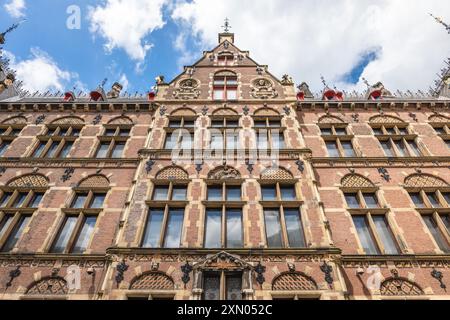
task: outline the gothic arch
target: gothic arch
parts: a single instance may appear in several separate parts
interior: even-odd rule
[[[15,116],[4,120],[2,123],[2,124],[11,125],[18,125],[16,124],[26,125],[27,123],[27,119],[23,116]]]
[[[16,177],[10,180],[7,184],[8,187],[19,188],[47,188],[49,183],[48,178],[44,176],[39,174],[26,174],[28,175],[23,175],[19,177]]]
[[[280,116],[280,113],[274,109],[266,107],[264,107],[259,109],[254,112],[254,116]]]
[[[84,188],[109,188],[109,186],[110,182],[108,178],[103,175],[98,174],[96,175],[92,175],[87,177],[80,181],[80,182],[77,187]]]
[[[428,120],[431,123],[448,123],[450,122],[450,118],[440,114],[436,114],[429,117]]]
[[[318,286],[314,279],[301,272],[285,272],[275,277],[272,283],[272,290],[277,291],[311,291],[318,290]]]
[[[337,116],[330,115],[326,115],[321,117],[320,117],[318,121],[319,124],[335,124],[340,123],[338,124],[345,123],[345,121],[344,120]]]
[[[68,292],[67,281],[60,277],[48,277],[32,283],[29,287],[26,293],[28,295],[66,295]]]
[[[414,174],[407,177],[404,182],[405,186],[405,187],[414,188],[425,188],[429,187],[433,188],[438,187],[436,188],[443,187],[447,187],[449,186],[447,182],[442,179],[432,175],[428,174]]]
[[[294,177],[292,173],[288,170],[284,168],[280,167],[276,168],[268,168],[264,170],[261,174],[261,179],[266,180],[289,180],[294,179]]]
[[[374,124],[397,124],[401,123],[402,124],[406,122],[397,117],[388,115],[378,115],[373,117],[372,116],[369,120],[369,123]]]
[[[50,123],[52,124],[61,125],[84,125],[85,122],[84,121],[82,118],[74,116],[65,116],[67,117],[62,117],[54,120]]]
[[[190,179],[188,174],[185,170],[180,167],[176,166],[171,166],[166,168],[165,168],[160,171],[156,174],[156,179],[163,180],[186,180]]]
[[[189,108],[181,108],[176,110],[171,113],[171,116],[187,116],[192,117],[197,115],[195,111],[193,109]]]
[[[236,179],[240,179],[241,175],[239,171],[234,168],[227,166],[221,166],[210,171],[208,175],[208,179],[213,180],[221,180]]]
[[[213,116],[237,116],[238,114],[238,112],[230,108],[222,108],[218,109],[213,112]]]
[[[381,284],[380,289],[380,294],[386,296],[419,296],[424,294],[424,293],[420,286],[415,283],[404,278],[388,278]]]
[[[149,271],[151,272],[146,272],[139,276],[135,277],[132,281],[130,285],[130,290],[174,290],[174,282],[172,278],[162,272],[157,272]]]
[[[349,174],[343,177],[341,181],[341,186],[344,188],[372,188],[376,186],[368,179],[358,174]]]
[[[108,122],[108,124],[117,125],[132,125],[134,124],[132,119],[127,116],[119,116],[112,119]]]

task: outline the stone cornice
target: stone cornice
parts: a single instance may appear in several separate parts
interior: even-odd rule
[[[76,102],[66,103],[51,101],[46,101],[43,98],[43,101],[36,102],[20,101],[12,102],[0,101],[0,112],[65,112],[83,113],[90,112],[94,113],[121,112],[148,112],[152,113],[159,108],[159,103],[147,101],[111,102]]]
[[[57,266],[60,267],[67,267],[73,265],[77,265],[81,267],[104,267],[107,261],[107,257],[104,255],[95,254],[89,255],[66,255],[44,254],[18,254],[2,253],[0,256],[0,267],[15,267],[19,266],[24,267],[45,267],[52,268]]]
[[[357,109],[368,110],[372,111],[375,110],[381,110],[398,109],[405,110],[409,109],[420,110],[424,108],[428,108],[432,111],[438,109],[442,111],[442,109],[448,110],[450,104],[450,100],[416,99],[393,99],[377,101],[357,100],[333,101],[320,101],[316,100],[306,101],[296,101],[297,111],[313,111],[318,108],[326,111],[330,109],[344,111],[353,111]]]
[[[399,268],[422,267],[426,267],[430,268],[435,267],[445,268],[450,268],[450,254],[444,255],[430,255],[409,255],[387,256],[378,256],[356,255],[344,255],[340,257],[340,262],[344,267],[349,268],[367,267],[372,265],[376,265],[382,267],[386,267],[394,265]]]
[[[140,159],[138,158],[114,159],[79,158],[54,159],[18,158],[0,158],[0,167],[7,168],[27,167],[52,168],[69,168],[67,167],[76,168],[118,168],[116,167],[125,168],[134,168],[138,166]]]
[[[312,157],[311,162],[314,167],[329,167],[333,168],[344,167],[372,167],[376,168],[385,167],[403,167],[416,168],[431,167],[436,168],[441,167],[450,167],[450,157],[398,157],[394,158],[378,157],[360,157],[348,158]]]

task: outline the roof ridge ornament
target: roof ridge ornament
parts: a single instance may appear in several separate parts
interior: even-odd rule
[[[24,19],[19,22],[14,24],[5,31],[2,33],[0,33],[0,45],[4,44],[5,42],[5,38],[6,34],[7,34],[18,28],[20,24],[21,24],[27,19]]]
[[[429,13],[429,15],[433,18],[440,24],[444,26],[448,33],[449,35],[450,33],[450,25],[444,22],[442,18],[434,16],[433,14]]]

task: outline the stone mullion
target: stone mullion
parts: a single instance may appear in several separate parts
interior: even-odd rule
[[[169,206],[167,203],[164,208],[164,214],[160,232],[159,244],[159,248],[164,248],[164,241],[167,230],[168,217],[170,210],[169,211]]]

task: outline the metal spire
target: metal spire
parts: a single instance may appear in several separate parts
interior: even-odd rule
[[[224,26],[221,27],[223,28],[225,33],[228,33],[232,27],[231,26],[229,22],[229,19],[227,18],[225,18],[225,21]]]
[[[324,77],[323,76],[322,74],[321,76],[321,80],[323,84],[327,89],[328,87],[328,85]]]
[[[429,15],[434,18],[437,22],[443,25],[449,34],[450,34],[450,25],[448,25],[448,24],[444,22],[442,18],[437,17],[430,13]]]
[[[0,45],[4,44],[5,42],[5,36],[6,34],[11,32],[16,29],[19,25],[25,21],[25,19],[18,23],[14,24],[5,31],[2,33],[0,33]]]

